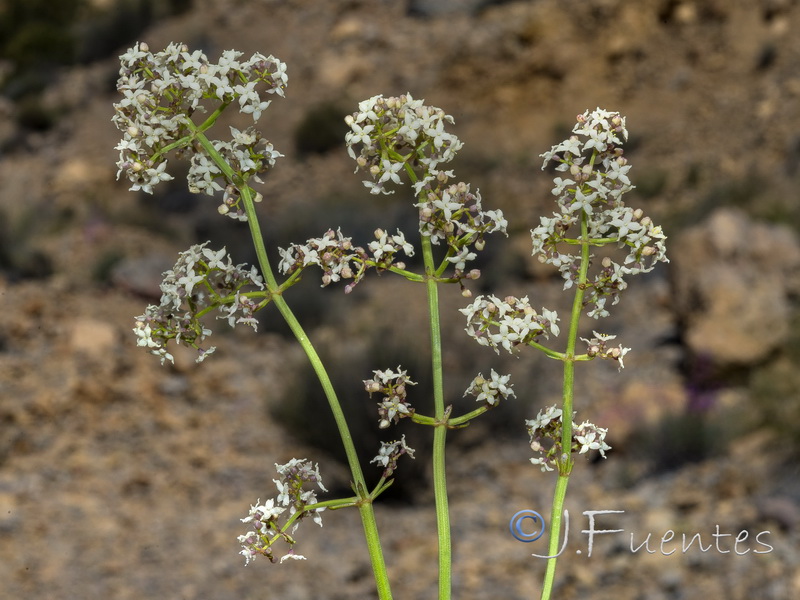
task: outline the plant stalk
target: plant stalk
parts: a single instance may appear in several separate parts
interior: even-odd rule
[[[564,365],[563,375],[561,456],[557,460],[559,474],[555,489],[552,508],[550,534],[548,552],[548,559],[540,600],[549,600],[554,582],[563,509],[569,477],[574,463],[572,457],[572,444],[574,385],[575,349],[578,337],[579,324],[583,307],[583,302],[590,257],[590,246],[588,232],[588,218],[586,213],[581,211],[581,259],[572,308],[566,350],[562,358]]]
[[[268,290],[276,306],[305,352],[319,380],[328,401],[346,453],[355,489],[360,501],[358,505],[380,600],[391,600],[392,596],[371,499],[366,492],[367,488],[347,422],[329,376],[313,345],[282,295],[278,293],[279,287],[269,262],[255,207],[251,190],[233,171],[226,161],[213,147],[207,137],[197,130],[195,137],[227,177],[238,184],[258,262]]]

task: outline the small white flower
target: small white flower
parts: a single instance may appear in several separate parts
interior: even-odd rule
[[[299,560],[306,560],[306,557],[301,555],[295,554],[291,552],[282,557],[280,560],[281,564],[288,559]]]

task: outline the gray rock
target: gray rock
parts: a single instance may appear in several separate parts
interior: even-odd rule
[[[673,270],[676,308],[683,324],[685,342],[694,353],[711,357],[717,364],[738,365],[756,364],[764,359],[784,342],[789,332],[791,306],[789,300],[794,280],[800,267],[800,243],[789,227],[753,222],[742,212],[730,209],[719,209],[705,222],[688,230],[670,245]]]

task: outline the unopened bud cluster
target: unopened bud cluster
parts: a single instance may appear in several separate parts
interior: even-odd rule
[[[295,539],[284,530],[288,527],[279,523],[279,518],[288,509],[290,517],[300,513],[294,523],[290,533],[294,534],[303,518],[310,515],[315,523],[322,526],[321,512],[325,509],[310,509],[318,502],[315,489],[304,489],[304,485],[308,483],[316,484],[321,490],[327,492],[323,485],[318,466],[305,459],[292,459],[288,464],[276,466],[280,479],[273,480],[279,493],[275,499],[269,499],[265,504],[260,504],[260,498],[251,508],[248,516],[241,520],[253,529],[237,538],[243,547],[241,553],[248,563],[258,555],[266,556],[271,562],[275,562],[272,545],[278,540],[283,539],[289,546],[289,552],[281,558],[281,563],[288,559],[306,559],[294,553]]]
[[[563,414],[562,410],[554,405],[540,411],[534,419],[525,421],[530,437],[531,448],[538,456],[530,459],[532,464],[540,466],[542,471],[552,471],[566,460],[566,454],[562,448],[562,437]],[[611,448],[604,441],[608,429],[598,427],[586,421],[578,425],[573,426],[570,453],[584,454],[591,450],[597,450],[604,459],[605,452]]]
[[[384,371],[378,370],[373,371],[374,378],[363,381],[364,386],[370,397],[376,393],[384,396],[378,404],[379,424],[380,429],[388,428],[392,423],[398,423],[401,418],[410,417],[415,412],[407,400],[407,391],[406,386],[417,384],[408,378],[407,372],[398,366],[396,373],[389,369]]]

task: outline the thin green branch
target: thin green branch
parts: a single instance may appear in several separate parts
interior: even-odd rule
[[[555,490],[552,509],[549,546],[549,556],[554,557],[548,559],[542,591],[541,600],[549,600],[554,581],[561,525],[561,519],[568,481],[573,467],[572,447],[574,385],[575,349],[578,337],[579,325],[583,307],[584,296],[590,259],[590,248],[588,228],[588,215],[582,210],[581,215],[581,258],[571,313],[569,330],[566,350],[562,359],[564,363],[563,374],[561,457],[556,457],[559,475]]]
[[[215,149],[209,140],[199,131],[194,131],[197,140],[229,180],[234,182],[239,188],[258,262],[268,290],[272,295],[274,303],[305,352],[319,380],[327,399],[344,447],[354,484],[360,498],[359,508],[380,600],[388,600],[392,597],[386,568],[375,519],[371,498],[364,492],[366,485],[349,428],[329,376],[313,345],[282,295],[278,294],[279,287],[269,262],[254,203],[252,191]]]

